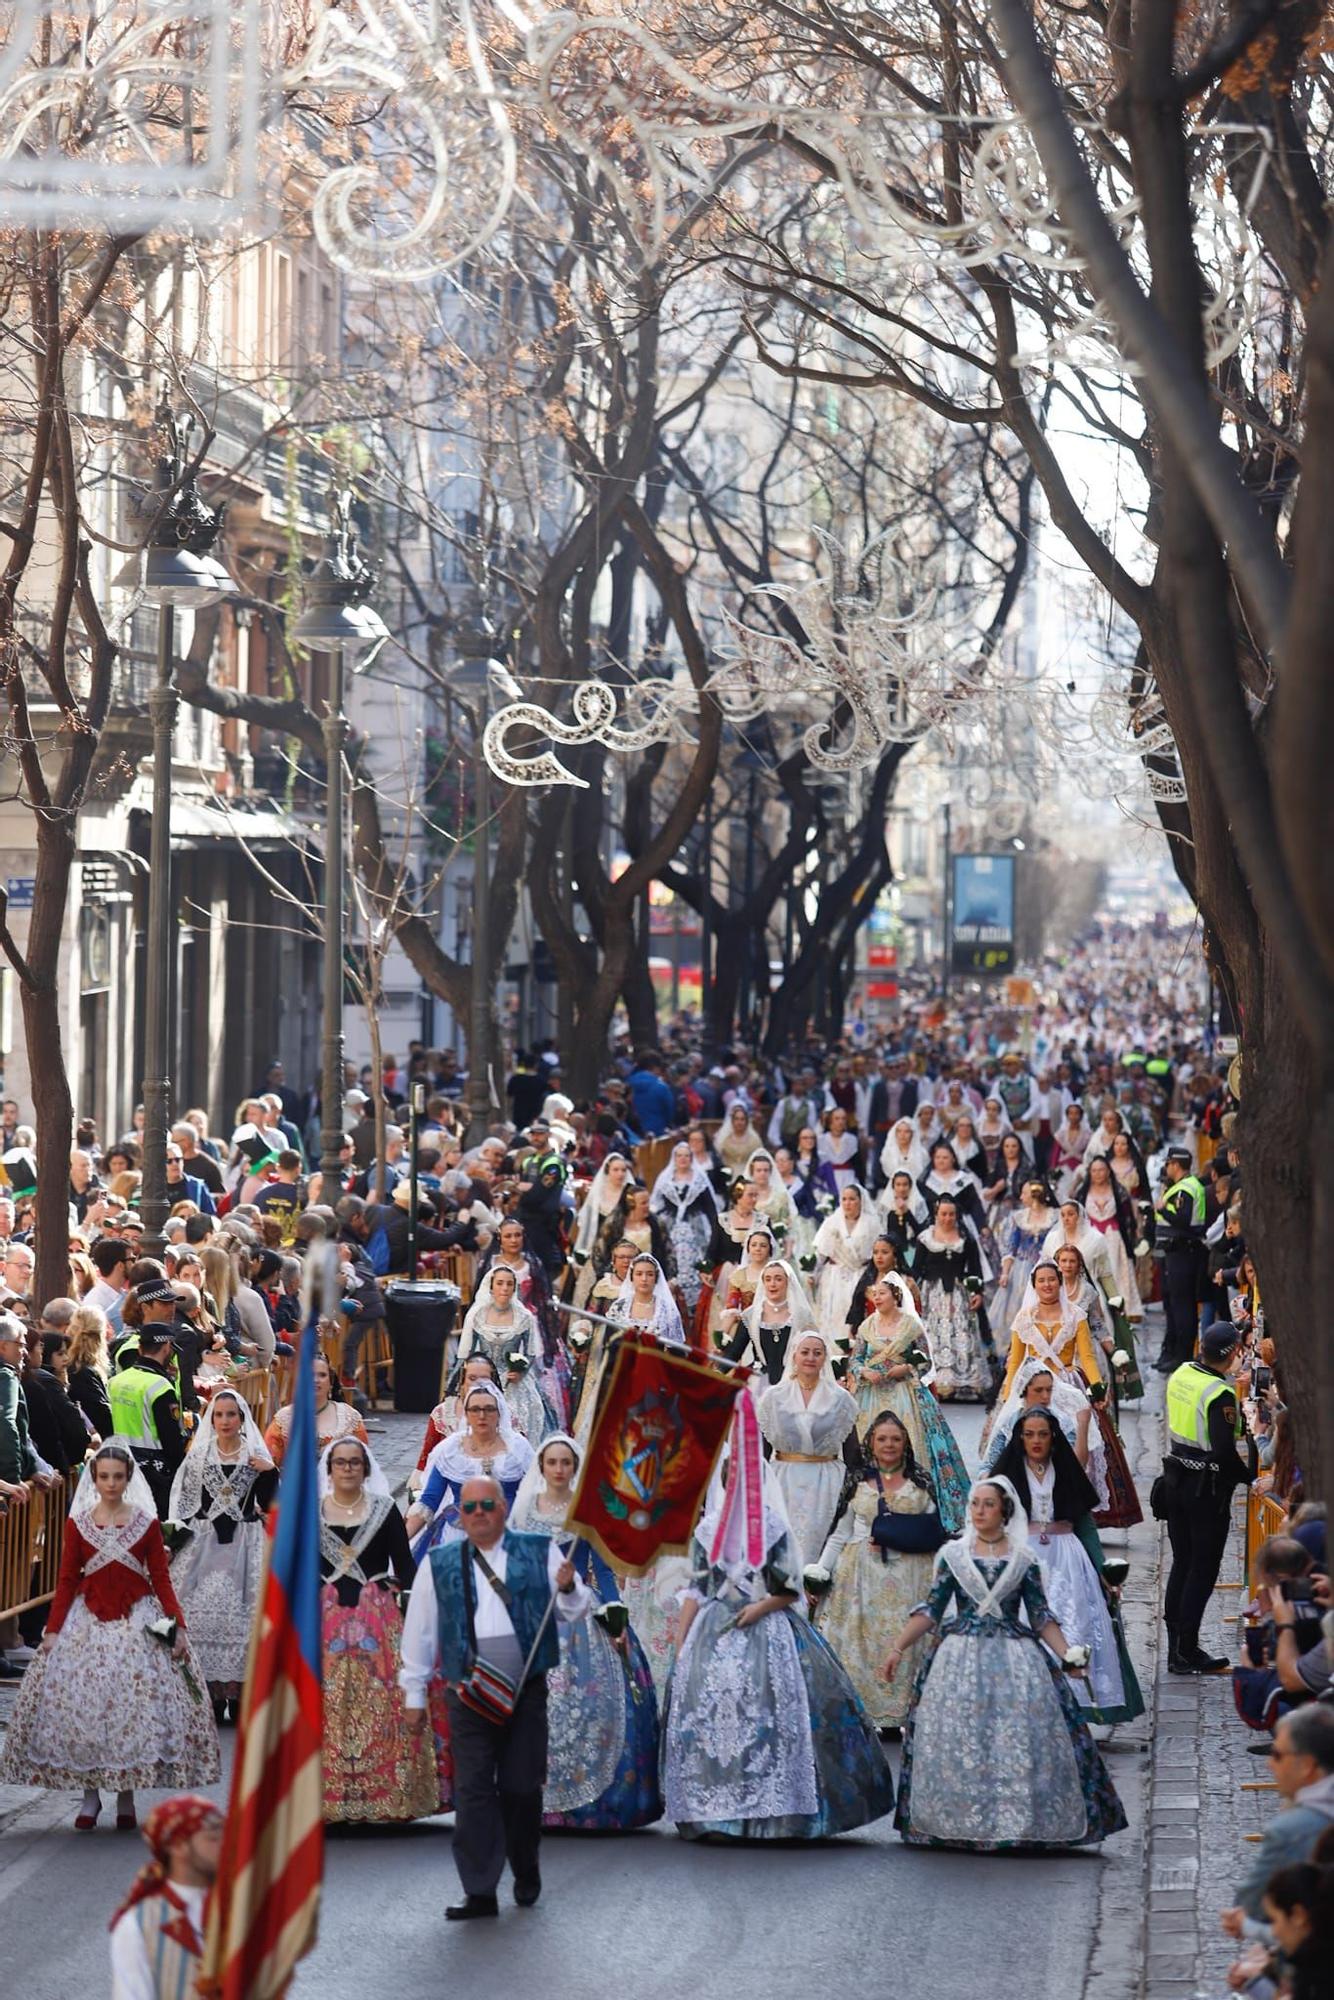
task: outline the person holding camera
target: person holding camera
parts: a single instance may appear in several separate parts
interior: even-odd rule
[[[1169,1639],[1169,1672],[1186,1675],[1224,1673],[1230,1662],[1203,1653],[1199,1641],[1201,1620],[1216,1583],[1230,1527],[1234,1487],[1253,1482],[1258,1467],[1255,1442],[1243,1429],[1238,1398],[1230,1376],[1242,1339],[1234,1325],[1217,1321],[1201,1336],[1199,1358],[1183,1362],[1168,1379],[1166,1399],[1170,1444],[1160,1480],[1155,1483],[1154,1513],[1167,1523],[1172,1562],[1163,1603]],[[1247,1456],[1243,1461],[1236,1446],[1245,1435]]]

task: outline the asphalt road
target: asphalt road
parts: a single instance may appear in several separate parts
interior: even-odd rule
[[[630,1991],[640,2000],[717,1995],[732,2000],[782,2000],[818,1993],[822,1981],[880,2000],[913,1992],[941,2000],[1076,2000],[1083,1988],[1105,1859],[1092,1852],[1044,1857],[984,1857],[906,1850],[888,1822],[820,1847],[696,1847],[661,1828],[629,1836],[554,1834],[543,1845],[543,1901],[531,1912],[505,1906],[498,1924],[447,1926],[442,1909],[457,1893],[447,1817],[406,1828],[340,1832],[328,1841],[321,1936],[292,1990],[313,2000],[411,2000],[447,1994],[524,1993],[543,2000]],[[144,1852],[138,1839],[102,1828],[81,1837],[70,1828],[77,1801],[62,1795],[0,1792],[0,2000],[63,2000],[108,1992],[106,1926]],[[953,1416],[966,1456],[972,1457],[982,1412],[960,1408]],[[1135,1838],[1133,1831],[1107,1844],[1106,1854]]]

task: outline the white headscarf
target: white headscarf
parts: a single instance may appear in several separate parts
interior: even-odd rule
[[[984,1097],[982,1108],[975,1121],[976,1134],[979,1140],[1001,1139],[1014,1130],[1012,1121],[1002,1099],[993,1092]],[[991,1103],[999,1106],[999,1117],[994,1122],[987,1117],[987,1107]]]
[[[793,1329],[785,1357],[782,1378],[764,1393],[765,1399],[773,1398],[784,1406],[814,1415],[821,1415],[829,1411],[846,1393],[834,1377],[829,1340],[815,1325],[798,1323]],[[824,1350],[825,1359],[818,1378],[816,1389],[808,1404],[797,1384],[795,1358],[797,1346],[808,1337],[819,1340]]]
[[[392,1501],[392,1492],[385,1474],[372,1451],[361,1439],[340,1437],[331,1441],[320,1454],[317,1476],[319,1496],[323,1498],[333,1489],[328,1461],[333,1450],[350,1442],[356,1444],[366,1456],[370,1468],[366,1476],[363,1489],[368,1497]]]
[[[614,1151],[609,1153],[597,1169],[577,1216],[573,1247],[576,1254],[586,1259],[591,1254],[600,1228],[621,1199],[620,1195],[609,1201],[604,1199],[608,1192],[608,1170],[612,1162],[618,1160],[627,1167],[627,1174],[621,1188],[634,1184],[635,1177],[633,1167],[623,1154]]]
[[[564,1522],[537,1512],[537,1501],[547,1491],[541,1464],[543,1456],[549,1447],[556,1444],[564,1444],[574,1456],[577,1482],[578,1471],[583,1459],[583,1450],[573,1437],[562,1431],[557,1431],[543,1439],[536,1449],[532,1462],[521,1480],[509,1517],[509,1525],[519,1531],[534,1531],[555,1534],[561,1531]],[[572,1483],[569,1496],[573,1499],[574,1487]]]
[[[489,1395],[495,1401],[499,1414],[499,1438],[506,1451],[514,1448],[518,1435],[515,1430],[511,1411],[500,1387],[493,1382],[482,1380],[469,1385],[465,1394],[460,1394],[458,1404],[458,1416],[453,1435],[458,1436],[469,1429],[465,1404],[479,1394]]]
[[[970,1488],[964,1526],[959,1535],[944,1545],[937,1555],[937,1566],[945,1566],[983,1614],[996,1609],[1037,1559],[1028,1545],[1028,1516],[1010,1479],[988,1473],[974,1482]],[[1004,1528],[1010,1551],[1003,1569],[995,1582],[989,1585],[978,1566],[978,1544],[971,1518],[971,1501],[983,1485],[1000,1489],[1012,1503],[1013,1513]]]
[[[130,1507],[135,1514],[157,1520],[156,1504],[146,1479],[134,1456],[131,1441],[122,1435],[114,1435],[104,1441],[85,1461],[70,1509],[70,1517],[88,1540],[98,1531],[89,1527],[89,1520],[100,1498],[94,1477],[94,1469],[99,1459],[108,1455],[129,1461],[130,1473],[121,1503]]]
[[[492,1286],[493,1275],[497,1267],[493,1264],[486,1271],[479,1282],[463,1323],[462,1334],[472,1333],[476,1328],[481,1311],[493,1305]],[[515,1326],[509,1331],[515,1340],[526,1340],[531,1331],[537,1327],[536,1317],[522,1301],[517,1278],[512,1306],[515,1315]],[[513,1276],[512,1267],[502,1264],[501,1269],[508,1270]]]
[[[895,1172],[904,1171],[910,1174],[915,1185],[930,1169],[929,1156],[912,1118],[905,1116],[897,1120],[887,1134],[880,1156],[880,1165],[887,1182]],[[900,1142],[900,1134],[905,1127],[909,1133],[909,1144],[905,1149]]]
[[[198,1514],[203,1494],[206,1467],[221,1464],[214,1418],[219,1402],[226,1397],[238,1407],[241,1417],[241,1433],[238,1442],[238,1457],[247,1463],[252,1456],[261,1456],[270,1469],[274,1462],[252,1413],[244,1399],[236,1390],[223,1385],[218,1389],[200,1414],[199,1423],[188,1450],[173,1479],[167,1517],[178,1523],[190,1522]]]
[[[641,1327],[670,1344],[685,1346],[685,1335],[680,1315],[661,1267],[656,1258],[647,1253],[637,1253],[606,1316],[628,1327]],[[635,1267],[645,1261],[652,1262],[656,1273],[652,1321],[630,1320],[630,1306],[634,1296],[633,1275]]]
[[[707,1173],[700,1165],[684,1141],[677,1141],[666,1164],[655,1180],[650,1203],[651,1210],[659,1212],[669,1205],[680,1211],[694,1202],[702,1195],[707,1195],[716,1213],[719,1205],[717,1193]],[[689,1162],[689,1172],[685,1181],[678,1181],[675,1173],[675,1154],[683,1145],[686,1149]]]
[[[869,1261],[875,1238],[880,1232],[878,1219],[872,1199],[863,1186],[854,1180],[841,1189],[835,1209],[821,1223],[814,1245],[816,1252],[827,1257],[831,1254],[830,1236],[841,1236],[863,1263]],[[857,1221],[849,1227],[842,1205],[842,1198],[850,1189],[857,1193],[862,1203]]]
[[[1035,1322],[1039,1303],[1034,1280],[1036,1270],[1052,1261],[1044,1255],[1039,1261],[1029,1278],[1022,1303],[1011,1330],[1040,1357],[1046,1350],[1047,1338]],[[1067,1297],[1062,1283],[1058,1299],[1063,1336],[1073,1338],[1084,1315],[1076,1303]]]
[[[776,1257],[770,1259],[762,1269],[754,1300],[740,1316],[753,1340],[758,1340],[762,1310],[768,1298],[763,1289],[764,1274],[771,1269],[781,1269],[787,1277],[787,1301],[792,1328],[812,1326],[816,1320],[815,1311],[803,1282],[790,1263]]]

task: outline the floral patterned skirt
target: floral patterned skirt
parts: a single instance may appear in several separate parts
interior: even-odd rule
[[[104,1621],[95,1617],[78,1596],[49,1653],[39,1650],[25,1673],[0,1760],[0,1782],[72,1790],[190,1789],[217,1782],[221,1771],[217,1733],[199,1661],[191,1649],[186,1655],[199,1693],[192,1695],[183,1668],[161,1642],[148,1634],[147,1626],[164,1613],[152,1596],[141,1599],[124,1618]]]
[[[961,1847],[982,1851],[1094,1844],[1127,1825],[1126,1816],[1065,1677],[1045,1653],[1035,1635],[1012,1623],[981,1632],[947,1628],[919,1673],[905,1739],[895,1824],[907,1844]]]
[[[392,1593],[374,1584],[364,1586],[356,1608],[341,1605],[332,1583],[322,1589],[324,1704],[323,1779],[325,1821],[398,1821],[436,1814],[452,1804],[451,1772],[442,1690],[431,1689],[432,1740],[409,1731],[399,1684],[402,1620]]]
[[[930,1280],[922,1286],[924,1323],[935,1370],[933,1387],[936,1398],[978,1401],[990,1399],[993,1385],[990,1355],[983,1344],[979,1323],[981,1315],[969,1306],[967,1293],[960,1282],[947,1293],[942,1281]]]
[[[709,1835],[743,1839],[820,1839],[868,1824],[893,1810],[894,1791],[888,1763],[851,1682],[826,1641],[796,1611],[773,1611],[749,1628],[731,1625],[740,1604],[713,1599],[701,1607],[674,1672],[663,1719],[663,1785],[667,1811],[687,1839]]]
[[[578,1734],[583,1710],[570,1677],[570,1652],[562,1632],[562,1666],[548,1676],[549,1768],[543,1823],[545,1827],[590,1830],[627,1830],[652,1824],[664,1815],[658,1775],[659,1747],[658,1704],[648,1660],[632,1628],[625,1633],[626,1649],[623,1655],[598,1626],[590,1628],[609,1650],[616,1669],[615,1685],[623,1716],[616,1733],[621,1749],[602,1788],[588,1803],[562,1808],[553,1781],[553,1764],[565,1765],[569,1733],[561,1711],[570,1703],[570,1721]]]
[[[265,1531],[262,1521],[237,1523],[231,1542],[221,1542],[210,1523],[200,1522],[171,1561],[171,1577],[195,1649],[211,1688],[224,1692],[239,1688],[244,1680],[251,1627],[263,1575]]]
[[[818,1627],[838,1657],[873,1724],[879,1728],[902,1727],[907,1715],[915,1676],[926,1645],[925,1638],[914,1643],[887,1683],[881,1672],[899,1630],[930,1588],[933,1560],[930,1555],[892,1555],[888,1562],[882,1561],[880,1552],[871,1542],[854,1542],[845,1548],[839,1558],[833,1582],[817,1613]]]

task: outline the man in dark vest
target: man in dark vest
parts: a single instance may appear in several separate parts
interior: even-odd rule
[[[437,1666],[444,1680],[454,1767],[455,1805],[454,1859],[465,1896],[445,1912],[452,1921],[498,1915],[497,1887],[507,1859],[512,1870],[516,1904],[530,1907],[540,1896],[539,1848],[547,1751],[547,1673],[560,1661],[556,1616],[572,1622],[586,1615],[594,1600],[553,1537],[509,1531],[504,1491],[496,1480],[480,1476],[463,1482],[459,1505],[465,1539],[433,1549],[421,1565],[412,1590],[403,1633],[401,1678],[409,1725],[416,1733],[427,1727],[427,1686]],[[508,1716],[479,1713],[472,1688],[479,1669],[482,1676],[500,1675],[517,1691]]]

